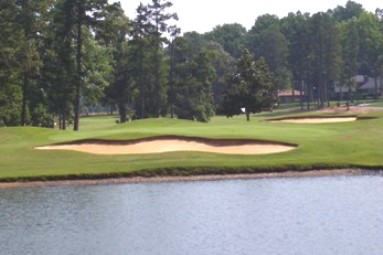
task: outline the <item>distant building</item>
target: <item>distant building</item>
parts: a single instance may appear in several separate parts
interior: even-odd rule
[[[366,82],[358,88],[358,92],[359,91],[362,93],[370,95],[375,95],[376,92],[379,95],[381,95],[382,91],[382,78],[375,79],[373,78],[368,78]]]
[[[335,85],[334,90],[334,92],[336,96],[342,98],[346,98],[348,95],[350,89],[352,93],[357,93],[364,96],[375,96],[377,92],[378,96],[379,95],[383,92],[382,89],[383,80],[382,79],[383,77],[379,77],[378,79],[372,78],[368,76],[361,75],[357,75],[353,77],[352,76],[351,80],[355,84],[350,88],[347,84]]]
[[[281,90],[278,92],[278,96],[280,103],[288,103],[299,102],[300,100],[301,92],[298,90],[289,89],[287,90]],[[303,95],[304,95],[303,91],[302,94]]]

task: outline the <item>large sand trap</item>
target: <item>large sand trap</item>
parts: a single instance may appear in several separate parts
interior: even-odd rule
[[[152,138],[152,139],[137,140],[133,142],[126,141],[126,143],[119,141],[114,142],[110,141],[89,141],[67,144],[62,144],[46,146],[35,148],[41,150],[70,150],[95,154],[106,155],[146,154],[182,151],[189,151],[206,152],[226,154],[251,155],[258,155],[285,152],[295,149],[297,146],[266,142],[260,142],[249,140],[211,140],[199,139],[195,140],[188,138],[189,139],[173,138],[160,138],[156,139]]]
[[[357,117],[323,117],[325,118],[317,117],[308,117],[306,118],[296,118],[284,119],[270,120],[270,122],[276,122],[289,123],[308,124],[328,123],[350,122],[358,120],[357,119]]]

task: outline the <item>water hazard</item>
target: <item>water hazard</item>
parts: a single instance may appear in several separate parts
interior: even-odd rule
[[[202,182],[113,185],[74,187],[38,187],[32,188],[0,190],[0,254],[132,254],[136,255],[161,254],[167,255],[190,254],[365,254],[381,254],[383,247],[383,177],[379,175],[372,176],[341,176],[306,178],[291,178]]]

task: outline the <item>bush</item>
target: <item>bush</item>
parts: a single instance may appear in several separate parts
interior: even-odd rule
[[[38,106],[33,109],[31,116],[31,124],[32,126],[43,127],[53,128],[54,126],[54,119],[53,115],[49,113],[45,107],[43,105],[39,104]]]

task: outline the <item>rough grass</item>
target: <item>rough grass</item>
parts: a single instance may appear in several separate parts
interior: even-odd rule
[[[216,117],[209,123],[201,123],[171,119],[155,119],[136,121],[124,124],[116,124],[114,117],[97,117],[81,119],[81,130],[78,132],[26,127],[18,128],[0,128],[0,181],[59,179],[97,178],[127,176],[214,174],[268,172],[275,171],[347,168],[367,168],[378,169],[383,168],[383,112],[359,113],[359,117],[378,117],[346,123],[318,124],[304,124],[270,123],[264,120],[271,117],[286,117],[276,113],[251,118],[251,122],[246,122],[244,116],[232,118]],[[223,155],[210,153],[188,152],[178,152],[144,155],[102,156],[70,151],[47,151],[35,150],[34,147],[55,143],[85,139],[112,139],[119,140],[132,139],[163,135],[173,135],[212,138],[235,138],[268,140],[296,144],[300,145],[297,149],[286,153],[254,156]],[[304,116],[304,112],[293,116]]]

